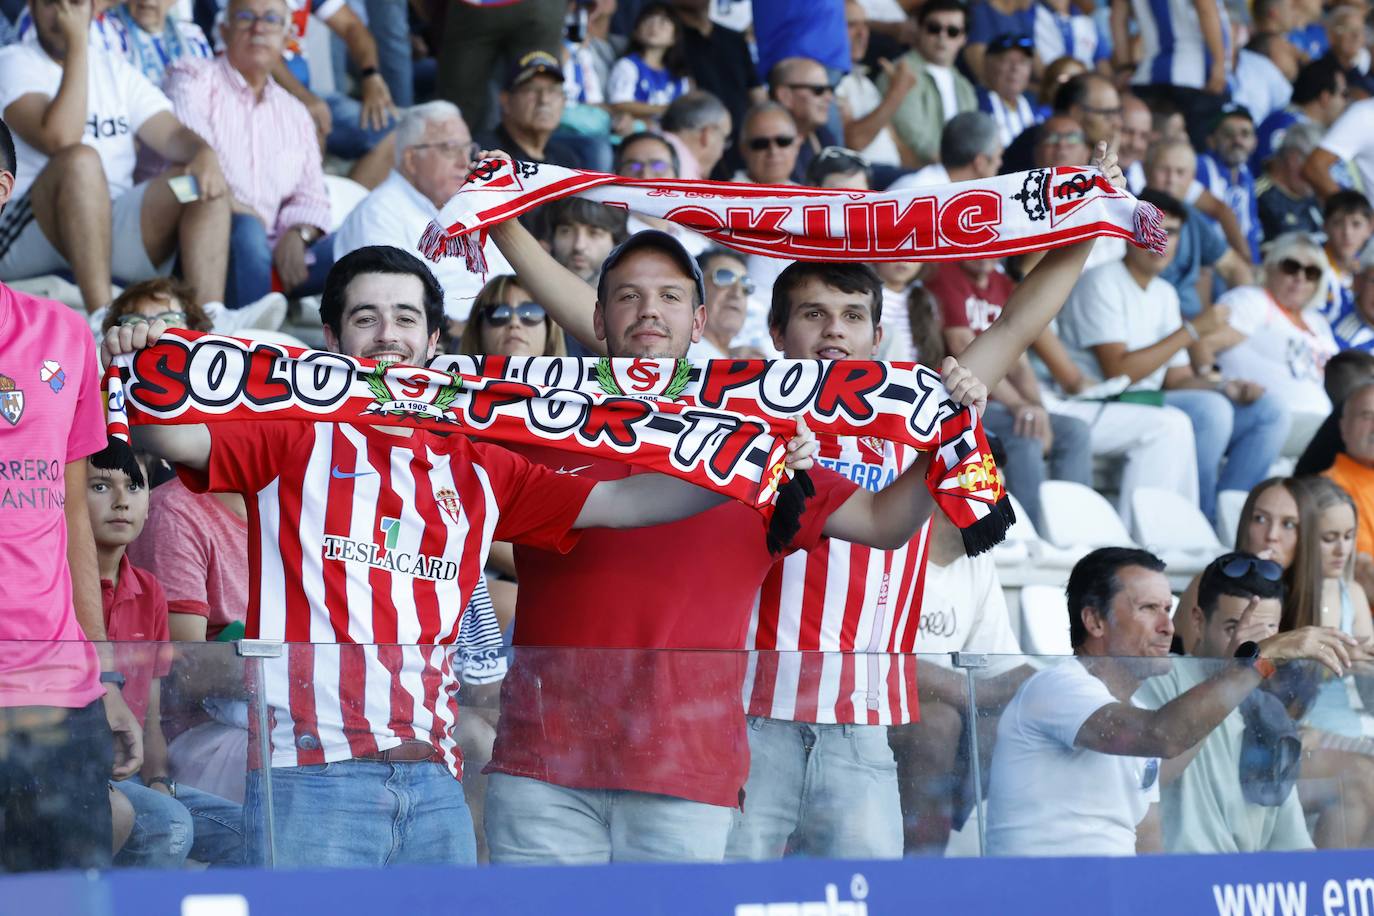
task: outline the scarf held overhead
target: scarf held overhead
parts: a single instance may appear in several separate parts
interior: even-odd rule
[[[490,227],[548,202],[572,195],[676,223],[744,253],[799,260],[840,261],[925,261],[998,257],[1057,247],[1100,236],[1119,237],[1162,254],[1165,240],[1158,209],[1111,185],[1096,168],[1057,167],[918,189],[878,192],[670,179],[633,179],[530,162],[489,159],[478,164],[417,242],[419,251],[433,261],[450,256],[465,258],[470,272],[486,273],[481,243]]]
[[[796,523],[796,518],[778,520],[785,508],[778,495],[784,476],[785,445],[802,417],[817,434],[895,441],[932,453],[926,482],[939,508],[961,529],[970,555],[1000,542],[1014,516],[976,413],[952,403],[937,373],[917,364],[857,361],[522,358],[439,356],[424,367],[386,364],[335,354],[177,329],[166,332],[154,346],[118,357],[105,375],[110,435],[129,442],[129,424],[204,424],[283,420],[408,426],[508,443],[538,444],[627,463],[674,475],[772,513],[774,533]],[[797,487],[782,487],[795,503],[787,512],[801,516]]]

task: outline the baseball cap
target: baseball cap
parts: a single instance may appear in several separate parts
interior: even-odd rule
[[[703,304],[705,300],[704,278],[699,265],[678,240],[666,232],[650,229],[635,233],[613,249],[603,262],[598,280],[597,295],[599,301],[605,302],[605,284],[607,275],[628,253],[645,248],[656,248],[673,258],[694,283],[697,297],[696,304]]]
[[[1254,124],[1253,115],[1246,106],[1235,102],[1229,102],[1221,106],[1212,122],[1211,130],[1215,131],[1227,119],[1233,117],[1241,117]]]
[[[508,92],[536,75],[543,74],[551,77],[560,82],[565,81],[560,62],[549,53],[541,50],[535,50],[527,53],[519,58],[509,69],[505,86]]]
[[[997,37],[988,42],[985,54],[990,55],[998,54],[1013,50],[1019,50],[1030,56],[1034,56],[1034,41],[1029,37],[1009,34],[1005,34]]]

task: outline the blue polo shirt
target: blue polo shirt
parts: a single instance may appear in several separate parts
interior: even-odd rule
[[[1161,278],[1174,287],[1179,296],[1180,310],[1184,318],[1191,319],[1201,311],[1201,304],[1196,291],[1196,283],[1201,267],[1212,267],[1225,253],[1228,247],[1222,233],[1204,216],[1190,205],[1185,205],[1188,210],[1188,219],[1184,221],[1179,234],[1174,260],[1161,274]]]

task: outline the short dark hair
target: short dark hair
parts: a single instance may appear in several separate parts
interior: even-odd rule
[[[1323,220],[1327,221],[1346,215],[1362,215],[1367,219],[1374,219],[1374,209],[1371,205],[1369,200],[1362,192],[1351,190],[1343,190],[1329,196],[1323,208]]]
[[[1374,379],[1374,355],[1362,350],[1348,349],[1339,352],[1331,357],[1326,364],[1323,381],[1325,390],[1333,404],[1340,405],[1355,387]]]
[[[1086,641],[1088,634],[1081,612],[1092,607],[1105,615],[1109,612],[1112,602],[1121,589],[1118,572],[1125,567],[1135,566],[1161,573],[1165,568],[1164,562],[1151,552],[1137,548],[1107,547],[1094,550],[1078,561],[1071,571],[1066,590],[1071,642],[1072,647],[1078,649]]]
[[[695,259],[704,276],[707,271],[710,263],[714,260],[721,257],[727,257],[745,265],[747,270],[748,262],[746,256],[734,250],[718,246],[713,246],[706,249],[696,256]]]
[[[930,15],[941,12],[957,12],[963,15],[967,24],[968,18],[968,6],[960,0],[927,0],[916,12],[917,22],[923,24]]]
[[[769,330],[784,331],[790,318],[792,292],[809,279],[815,279],[827,286],[845,293],[865,293],[870,296],[872,319],[875,328],[880,324],[883,300],[882,283],[875,270],[869,264],[797,261],[787,266],[778,276],[773,286],[768,321]]]
[[[1138,200],[1152,204],[1164,213],[1185,221],[1189,218],[1189,213],[1185,204],[1178,199],[1167,193],[1154,188],[1147,188],[1138,195]]]
[[[1277,599],[1282,601],[1284,592],[1282,577],[1270,581],[1260,574],[1255,564],[1264,561],[1252,554],[1236,551],[1224,554],[1212,561],[1201,573],[1198,590],[1197,604],[1202,610],[1206,619],[1210,621],[1222,596],[1231,596],[1248,600],[1253,596],[1262,600]],[[1226,565],[1238,559],[1252,561],[1243,574],[1235,577],[1226,575],[1224,569]]]
[[[358,275],[371,274],[407,275],[416,277],[422,282],[427,335],[445,327],[444,296],[442,288],[429,268],[415,255],[394,246],[377,245],[360,248],[348,253],[334,263],[326,277],[320,308],[322,322],[337,336],[341,334],[346,292],[349,285]]]
[[[614,155],[613,170],[618,173],[621,167],[626,150],[634,143],[646,140],[653,141],[665,146],[668,150],[670,160],[675,176],[681,172],[678,153],[674,145],[659,132],[647,130],[643,130],[632,134],[622,139],[616,149]]]
[[[1074,106],[1086,105],[1091,86],[1100,82],[1113,85],[1110,80],[1098,73],[1091,71],[1075,75],[1060,85],[1056,91],[1052,103],[1053,113],[1066,113]]]
[[[1338,87],[1338,77],[1343,71],[1340,65],[1333,56],[1325,56],[1306,64],[1300,68],[1293,82],[1292,104],[1303,105],[1317,100],[1323,92],[1332,93],[1336,92]]]
[[[561,226],[579,223],[603,229],[612,235],[614,245],[623,242],[629,235],[627,226],[628,212],[616,207],[611,207],[578,197],[568,197],[550,203],[535,210],[538,231],[533,233],[543,241],[551,244],[556,229]]]
[[[90,464],[97,469],[111,471],[121,471],[126,474],[131,482],[140,487],[147,486],[147,481],[142,465],[144,458],[125,442],[108,435],[105,449],[90,455]]]
[[[17,156],[12,133],[7,124],[0,118],[0,170],[8,172],[13,176],[17,178]]]

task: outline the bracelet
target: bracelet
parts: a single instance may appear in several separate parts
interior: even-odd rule
[[[371,66],[360,69],[360,81],[368,78],[372,76],[379,76],[380,72],[378,68],[374,66]]]
[[[126,678],[123,673],[116,671],[105,671],[100,673],[99,678],[100,683],[105,684],[114,684],[118,689],[122,690],[126,683]]]
[[[1183,329],[1189,334],[1193,341],[1200,341],[1200,336],[1192,322],[1188,320],[1183,320],[1182,325]]]

